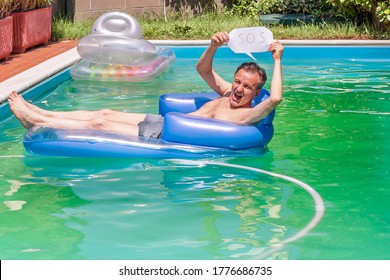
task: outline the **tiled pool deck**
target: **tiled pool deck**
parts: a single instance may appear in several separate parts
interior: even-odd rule
[[[8,60],[0,60],[0,83],[14,76],[39,64],[49,59],[67,51],[73,48],[77,45],[77,41],[62,41],[60,42],[51,42],[45,46],[39,46],[32,48],[28,50],[24,53],[18,54],[12,54]]]
[[[7,99],[9,93],[13,90],[20,92],[36,84],[45,78],[49,77],[74,63],[79,58],[77,54],[76,48],[78,41],[62,41],[58,42],[50,42],[46,45],[42,45],[34,47],[21,54],[13,54],[6,60],[0,60],[0,104]]]

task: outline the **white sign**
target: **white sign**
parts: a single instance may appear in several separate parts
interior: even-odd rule
[[[253,59],[256,60],[251,53],[260,52],[264,52],[268,50],[270,45],[273,41],[273,35],[271,31],[265,27],[251,27],[249,28],[241,28],[233,29],[229,34],[229,40],[227,45],[236,53],[244,53]]]

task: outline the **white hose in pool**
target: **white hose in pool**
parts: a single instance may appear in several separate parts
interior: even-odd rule
[[[282,179],[293,183],[297,185],[306,191],[310,194],[314,202],[315,206],[315,214],[309,223],[300,231],[291,237],[272,246],[275,247],[268,251],[266,251],[255,257],[257,258],[264,258],[281,249],[285,245],[292,242],[297,240],[307,235],[319,222],[322,218],[325,210],[325,206],[323,200],[319,194],[312,187],[307,184],[302,182],[297,179],[284,175],[264,170],[257,168],[239,165],[220,162],[208,161],[202,161],[180,160],[171,160],[178,163],[198,165],[213,165],[230,167],[235,168],[248,170],[264,174]]]

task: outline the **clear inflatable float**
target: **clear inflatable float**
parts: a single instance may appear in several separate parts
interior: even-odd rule
[[[173,51],[167,48],[156,48],[156,46],[148,41],[143,39],[141,27],[136,19],[127,14],[120,12],[110,12],[99,17],[94,23],[92,33],[82,38],[77,46],[77,50],[81,59],[71,67],[70,73],[73,79],[78,80],[87,80],[109,82],[134,82],[151,81],[173,64],[176,57]]]

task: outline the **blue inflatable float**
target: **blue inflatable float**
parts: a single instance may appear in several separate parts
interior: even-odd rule
[[[273,136],[274,130],[272,122],[276,111],[272,112],[257,125],[240,125],[229,122],[207,118],[187,115],[201,107],[205,103],[220,96],[215,93],[168,93],[160,96],[159,102],[160,114],[164,116],[164,123],[161,139],[154,139],[134,136],[133,137],[99,131],[70,129],[66,130],[47,128],[41,128],[27,131],[23,139],[23,143],[27,151],[33,154],[52,156],[87,157],[116,158],[194,158],[227,157],[246,155],[260,154],[264,152],[264,147],[269,143]],[[253,106],[269,97],[269,92],[263,89],[257,98],[253,100]]]

